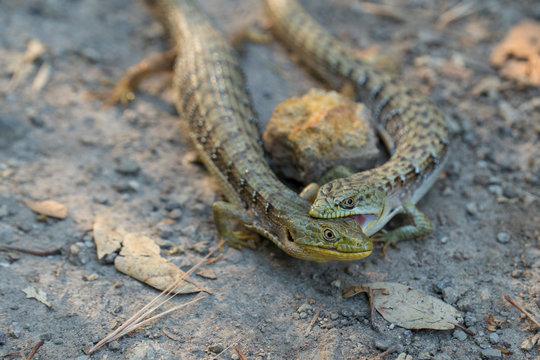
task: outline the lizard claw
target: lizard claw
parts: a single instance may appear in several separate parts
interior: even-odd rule
[[[386,251],[389,245],[393,247],[394,248],[399,249],[399,247],[396,242],[400,241],[398,237],[394,236],[393,232],[389,232],[384,230],[382,230],[377,233],[371,237],[372,242],[380,242],[384,243],[381,251],[383,256],[386,257]]]

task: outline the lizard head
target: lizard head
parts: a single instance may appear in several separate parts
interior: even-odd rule
[[[350,218],[336,219],[317,219],[310,217],[306,215],[304,216],[292,216],[284,221],[285,225],[282,229],[281,240],[280,242],[283,249],[291,255],[300,258],[317,261],[342,260],[354,260],[363,258],[369,256],[372,251],[372,243],[369,237],[364,234],[357,222]]]
[[[385,192],[375,187],[361,186],[352,187],[346,183],[342,184],[340,178],[324,185],[320,188],[316,198],[311,207],[309,213],[311,217],[330,219],[334,218],[351,217],[359,223],[364,232],[376,224],[377,220],[382,216],[385,206]]]

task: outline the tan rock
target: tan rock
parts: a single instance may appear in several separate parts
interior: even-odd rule
[[[324,174],[331,169],[339,165],[345,166],[354,171],[359,171],[372,167],[381,156],[377,146],[376,134],[370,122],[370,116],[365,106],[354,102],[333,91],[329,92],[317,89],[313,89],[301,98],[293,97],[281,103],[276,107],[264,133],[263,138],[266,150],[270,153],[276,166],[287,177],[306,183],[315,182]]]

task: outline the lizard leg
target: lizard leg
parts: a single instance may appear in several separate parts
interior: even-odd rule
[[[252,234],[248,234],[240,231],[233,231],[232,227],[232,223],[236,221],[247,225],[252,224],[254,220],[245,210],[234,205],[233,204],[221,201],[218,201],[214,203],[212,208],[214,220],[220,240],[225,241],[231,246],[240,250],[243,247],[247,247],[253,249],[255,248],[254,244],[249,241],[256,239],[256,235]]]
[[[406,201],[402,203],[406,214],[407,214],[411,217],[413,224],[404,226],[387,232],[382,231],[376,234],[372,237],[372,241],[377,242],[384,242],[383,251],[383,255],[389,245],[396,247],[398,242],[422,237],[430,234],[433,230],[432,224],[424,213],[419,210],[416,206],[409,201]]]
[[[109,107],[119,102],[123,105],[126,105],[128,101],[132,101],[134,98],[134,92],[142,81],[148,77],[161,72],[167,72],[172,71],[177,54],[177,49],[173,49],[166,52],[148,57],[139,63],[129,68],[124,75],[121,80],[117,82],[111,93],[104,95],[105,100],[103,104],[104,107]]]

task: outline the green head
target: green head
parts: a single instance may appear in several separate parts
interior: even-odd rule
[[[347,218],[339,219],[317,219],[307,216],[307,210],[305,215],[292,216],[282,219],[284,225],[282,229],[283,232],[280,237],[280,246],[291,255],[300,258],[318,261],[341,260],[354,260],[366,257],[370,255],[372,251],[372,243],[369,237],[365,235],[357,222],[352,219]]]
[[[320,188],[316,198],[310,208],[309,215],[316,218],[323,218],[328,219],[348,217],[352,217],[361,227],[365,231],[375,224],[377,219],[381,217],[384,211],[386,195],[385,191],[372,186],[352,186],[348,183],[342,181],[342,179],[338,179],[330,182],[324,185]]]

